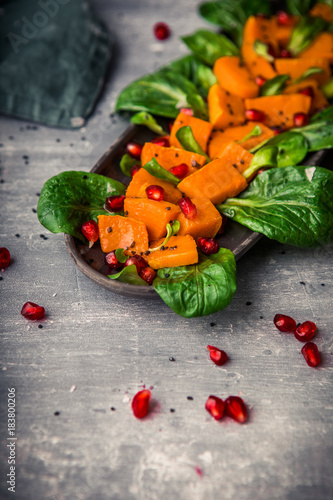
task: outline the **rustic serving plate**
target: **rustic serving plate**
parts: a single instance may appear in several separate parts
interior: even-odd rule
[[[110,269],[104,263],[104,255],[97,241],[91,249],[75,238],[66,234],[65,241],[69,252],[77,267],[83,274],[96,283],[114,293],[124,296],[136,298],[160,298],[152,286],[146,286],[132,285],[109,279]],[[125,184],[129,184],[129,178],[123,175],[119,166],[121,157],[125,152],[125,146],[129,141],[134,140],[143,143],[151,140],[154,135],[144,128],[136,125],[130,125],[113,145],[112,144],[91,170],[91,172],[106,176],[117,180]],[[218,235],[217,238],[221,247],[227,248],[233,252],[237,260],[247,252],[254,244],[258,242],[262,235],[251,230],[235,222],[230,220],[223,235]],[[320,165],[325,154],[325,151],[321,151],[309,156],[302,164],[311,165]]]

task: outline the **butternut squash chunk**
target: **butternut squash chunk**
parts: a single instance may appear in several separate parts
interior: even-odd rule
[[[309,46],[299,54],[299,58],[316,58],[318,55],[322,58],[328,58],[331,64],[333,61],[333,33],[324,32],[319,34]]]
[[[201,147],[205,153],[207,149],[207,143],[212,130],[212,125],[208,122],[180,112],[175,120],[170,133],[170,145],[181,149],[181,145],[176,137],[176,133],[178,129],[184,126],[190,126],[195,139]]]
[[[234,167],[222,157],[212,161],[196,172],[192,174],[179,183],[178,188],[188,196],[192,198],[203,196],[207,197],[214,205],[222,202],[227,198],[236,196],[247,187],[247,182],[243,176],[238,171],[235,167]]]
[[[129,217],[141,222],[144,223],[147,228],[150,241],[162,238],[166,235],[166,224],[175,220],[180,212],[180,208],[174,204],[164,201],[158,201],[142,198],[125,198],[124,207],[125,212]]]
[[[144,223],[130,218],[117,215],[99,215],[98,218],[99,236],[101,248],[103,252],[107,253],[122,247],[127,255],[132,251],[138,253],[147,251],[149,245],[147,228]]]
[[[287,86],[285,90],[284,89],[284,94],[292,94],[299,93],[303,89],[308,87],[312,88],[314,96],[311,100],[310,114],[312,114],[324,107],[328,106],[329,103],[324,94],[321,90],[317,81],[308,79],[296,84]]]
[[[232,140],[224,150],[220,158],[224,160],[226,165],[232,166],[232,167],[237,169],[238,172],[242,174],[250,165],[252,161],[253,155],[245,149],[239,144],[233,141]]]
[[[166,170],[170,170],[174,166],[184,163],[189,167],[189,174],[193,173],[200,167],[205,164],[206,160],[204,156],[177,148],[163,147],[153,143],[145,143],[141,155],[142,166],[149,162],[152,158],[156,158],[161,167],[165,168]]]
[[[296,79],[303,75],[309,68],[316,67],[323,69],[323,73],[319,73],[311,75],[311,79],[315,79],[321,85],[327,82],[330,78],[331,73],[330,68],[330,62],[328,58],[322,57],[318,57],[314,58],[284,58],[275,60],[275,65],[276,69],[279,74],[289,74],[292,80]]]
[[[164,200],[171,203],[176,204],[177,202],[182,196],[181,192],[175,187],[170,183],[157,178],[153,176],[149,173],[142,167],[134,176],[127,189],[126,193],[126,197],[133,198],[147,198],[146,189],[149,186],[153,185],[157,185],[161,186],[164,190]]]
[[[331,6],[325,3],[319,2],[314,5],[315,6],[311,9],[310,14],[313,16],[320,17],[330,23],[332,23],[333,21],[333,10]]]
[[[144,258],[148,261],[149,266],[155,269],[159,269],[167,267],[176,267],[194,264],[198,262],[198,253],[195,240],[189,235],[183,236],[172,236],[168,242],[164,250],[154,251]],[[164,241],[161,239],[151,243],[151,249],[158,246]]]
[[[257,97],[259,93],[259,87],[256,83],[249,70],[241,60],[240,57],[234,56],[226,56],[217,59],[212,70],[217,78],[219,85],[225,90],[230,92],[231,94],[236,95],[242,98],[250,98]]]
[[[241,124],[245,122],[245,113],[243,101],[240,97],[232,95],[227,91],[221,88],[218,84],[215,84],[210,87],[208,94],[208,103],[209,119],[214,128],[226,128]]]
[[[186,218],[183,213],[180,213],[177,218],[180,223],[180,229],[177,234],[180,235],[190,234],[193,238],[204,237],[209,238],[215,236],[220,228],[222,223],[222,217],[218,211],[209,199],[203,196],[198,197],[193,197],[191,201],[193,202],[197,209],[197,215],[192,221]]]
[[[308,114],[311,106],[311,97],[300,94],[293,94],[291,95],[280,95],[268,96],[245,100],[246,109],[255,109],[264,112],[266,117],[264,124],[270,127],[280,127],[287,129],[294,126],[293,118],[295,113],[301,112],[307,114]]]

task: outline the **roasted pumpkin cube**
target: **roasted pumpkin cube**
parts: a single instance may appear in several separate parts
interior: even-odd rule
[[[330,59],[323,57],[304,58],[298,57],[300,58],[287,58],[275,59],[275,67],[278,74],[288,74],[292,80],[296,79],[300,77],[308,70],[313,67],[317,67],[322,68],[323,72],[311,75],[311,79],[314,79],[321,85],[329,81],[331,75],[330,64]]]
[[[195,204],[197,210],[197,214],[195,218],[191,220],[187,219],[183,213],[180,213],[177,218],[180,223],[180,229],[177,234],[180,235],[190,234],[193,238],[204,237],[209,238],[215,236],[220,228],[222,223],[222,219],[221,215],[209,199],[203,196],[198,197],[194,197],[190,200]]]
[[[232,95],[227,91],[221,88],[218,84],[215,84],[210,87],[208,95],[208,103],[209,119],[214,128],[222,129],[245,123],[245,112],[242,98]]]
[[[213,69],[214,74],[217,78],[220,87],[234,95],[236,95],[242,98],[253,98],[258,96],[259,92],[259,87],[256,83],[252,75],[239,56],[224,56],[216,60]]]
[[[329,23],[333,23],[333,8],[328,4],[321,2],[317,2],[311,10],[310,13],[313,16],[320,17],[325,20]]]
[[[184,236],[172,236],[163,250],[151,251],[145,258],[148,262],[149,266],[155,269],[159,269],[167,267],[176,267],[194,264],[198,262],[198,253],[195,240],[189,234]],[[163,239],[152,241],[151,248],[156,248],[163,243]]]
[[[117,215],[98,215],[99,238],[102,251],[106,253],[115,250],[119,248],[123,248],[127,254],[133,251],[136,253],[144,252],[148,250],[149,245],[147,228],[143,222],[130,218]]]
[[[284,94],[294,94],[299,93],[306,88],[310,87],[313,92],[313,96],[311,99],[310,115],[321,109],[329,105],[329,103],[321,89],[320,89],[317,81],[311,79],[307,79],[299,83],[287,86],[285,90],[284,89]]]
[[[164,200],[171,203],[176,204],[177,202],[182,196],[181,192],[173,185],[170,183],[157,178],[153,176],[149,173],[142,167],[134,176],[127,189],[126,193],[126,197],[147,198],[146,188],[152,185],[156,185],[161,186],[164,190]]]
[[[188,115],[184,113],[180,112],[176,118],[173,124],[170,134],[170,145],[181,149],[181,145],[176,137],[176,132],[182,127],[186,126],[190,126],[194,137],[205,153],[207,149],[207,143],[212,130],[212,126],[210,122]]]
[[[149,162],[152,158],[156,159],[160,166],[169,171],[173,167],[178,165],[184,163],[189,167],[189,174],[193,173],[200,167],[205,164],[206,160],[204,156],[178,148],[160,146],[153,143],[145,143],[141,155],[142,166]]]
[[[319,55],[322,58],[328,58],[331,64],[333,61],[333,33],[324,32],[317,35],[310,45],[299,54],[299,58],[315,58]]]

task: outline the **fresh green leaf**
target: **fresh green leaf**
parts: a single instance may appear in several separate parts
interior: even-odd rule
[[[256,53],[258,55],[262,57],[268,61],[269,62],[274,62],[274,58],[273,56],[269,54],[269,49],[268,44],[265,43],[259,40],[256,40],[253,45],[253,49]]]
[[[284,167],[299,164],[305,157],[308,151],[308,141],[299,133],[291,131],[287,131],[271,138],[265,141],[254,148],[250,151],[259,150],[264,146],[274,146],[278,148],[277,163],[277,167]]]
[[[250,132],[246,135],[240,140],[236,141],[237,143],[241,144],[247,140],[252,137],[257,137],[261,135],[262,133],[262,127],[261,129],[260,125],[255,125],[251,132]]]
[[[263,234],[282,243],[303,247],[311,247],[333,241],[333,172],[320,167],[290,166],[290,167],[270,169],[257,176],[245,191],[240,194],[238,198],[228,198],[225,203],[217,206],[220,212],[252,230]]]
[[[311,123],[307,126],[296,129],[298,133],[302,135],[307,141],[309,145],[309,152],[318,151],[322,149],[329,149],[333,148],[333,119],[332,121],[328,121]]]
[[[277,75],[277,76],[272,78],[272,79],[267,80],[260,88],[260,92],[259,93],[260,97],[264,96],[268,96],[277,95],[282,93],[286,86],[286,82],[290,79],[290,75]]]
[[[234,56],[239,55],[239,50],[232,41],[222,34],[218,34],[208,30],[200,29],[193,34],[181,37],[181,38],[193,53],[207,64],[213,66],[217,59],[223,56]]]
[[[179,128],[176,133],[176,137],[181,145],[183,149],[199,154],[205,157],[208,163],[210,159],[202,149],[194,137],[192,130],[190,126],[184,126]]]
[[[160,166],[156,159],[157,158],[152,158],[149,162],[142,166],[145,170],[146,170],[152,175],[157,178],[171,183],[175,185],[176,185],[180,182],[179,178],[175,176],[167,170]]]
[[[125,263],[127,261],[128,257],[129,256],[125,255],[124,250],[123,248],[119,248],[115,250],[115,255],[117,259],[120,263]]]
[[[167,244],[171,237],[172,236],[177,234],[180,228],[180,222],[176,219],[172,224],[168,223],[166,225],[167,234],[165,238],[161,244],[157,247],[151,248],[149,248],[149,251],[152,252],[160,250],[161,248]]]
[[[156,291],[167,305],[170,306],[173,311],[182,316],[188,318],[208,315],[221,310],[227,306],[231,300],[236,290],[236,265],[233,253],[229,250],[220,248],[218,252],[209,256],[201,254],[199,263],[195,265],[167,268],[159,270],[153,284]]]
[[[158,116],[174,118],[178,115],[180,108],[187,107],[192,108],[195,116],[204,119],[208,119],[207,106],[194,84],[182,75],[171,71],[161,70],[154,73],[146,75],[131,83],[122,91],[118,97],[115,109],[118,111],[123,110],[148,112]]]
[[[46,181],[42,189],[37,208],[37,215],[40,222],[43,226],[53,233],[57,233],[61,232],[69,234],[85,242],[81,229],[82,224],[90,220],[97,220],[97,215],[110,215],[103,207],[107,196],[125,194],[126,186],[115,180],[93,173],[88,173],[80,171],[67,171],[59,174]]]
[[[333,119],[333,106],[330,106],[320,111],[313,115],[310,119],[310,123],[322,122],[327,121],[332,121]]]
[[[198,90],[201,96],[205,98],[208,96],[208,92],[211,86],[217,83],[217,79],[213,72],[211,68],[200,61],[199,59],[192,55],[188,55],[181,58],[171,62],[164,68],[175,72],[180,74],[184,76],[194,84]]]
[[[289,13],[296,16],[302,16],[308,14],[308,13],[317,0],[286,0],[286,2],[287,8]]]
[[[324,71],[322,68],[318,67],[311,67],[303,73],[300,77],[292,81],[291,84],[296,84],[300,83],[313,75],[321,73],[325,72]]]
[[[324,93],[327,99],[329,99],[333,98],[333,78],[331,78],[328,82],[323,85],[322,85],[321,89]]]
[[[325,30],[328,24],[326,21],[319,17],[309,16],[303,15],[300,20],[293,29],[291,37],[287,48],[295,57],[302,52],[314,39],[319,33]]]
[[[278,148],[275,146],[265,146],[257,151],[253,157],[251,163],[250,167],[245,170],[242,175],[247,179],[251,178],[254,173],[261,168],[270,167],[277,167],[277,162]]]
[[[122,156],[120,163],[120,168],[123,174],[129,177],[131,177],[131,170],[133,166],[139,164],[140,166],[140,160],[134,158],[127,153]]]
[[[135,264],[131,264],[131,265],[124,267],[121,271],[116,274],[108,275],[109,279],[117,280],[121,282],[130,284],[134,285],[149,286],[147,282],[140,277],[137,272],[137,268],[136,268]]]
[[[143,112],[139,112],[132,116],[131,121],[132,123],[145,126],[152,131],[162,136],[167,134],[167,132],[163,130],[163,129],[157,122],[153,116],[149,113],[142,111]]]

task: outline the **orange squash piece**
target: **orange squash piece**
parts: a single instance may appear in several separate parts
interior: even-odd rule
[[[282,95],[266,96],[253,99],[249,99],[245,100],[246,109],[253,109],[261,111],[266,114],[265,122],[263,123],[269,127],[280,127],[287,129],[294,126],[293,119],[295,113],[303,113],[308,114],[311,106],[311,97],[300,94],[292,94],[290,95]]]
[[[202,196],[198,197],[193,197],[191,200],[197,208],[197,216],[192,220],[187,219],[181,211],[177,218],[180,223],[180,229],[178,232],[178,236],[189,234],[194,238],[203,237],[209,238],[215,236],[220,228],[222,223],[222,218],[219,212],[208,198]]]
[[[161,186],[164,190],[164,200],[171,203],[176,204],[177,202],[182,196],[181,192],[173,185],[170,183],[159,179],[153,176],[149,173],[142,167],[133,177],[127,189],[126,193],[126,197],[148,198],[145,189],[149,186],[153,185],[157,185]]]
[[[222,129],[234,126],[239,125],[245,122],[245,111],[243,101],[240,97],[231,94],[227,91],[221,88],[218,84],[215,84],[210,87],[208,94],[208,103],[209,119],[214,128],[222,128]]]
[[[141,155],[142,166],[149,162],[152,158],[156,158],[159,165],[169,171],[174,166],[184,163],[189,167],[189,174],[193,173],[199,168],[205,164],[206,160],[204,156],[177,148],[163,147],[153,143],[145,143]]]
[[[212,130],[212,124],[204,120],[180,112],[176,118],[173,124],[170,134],[170,145],[181,149],[181,145],[176,137],[176,133],[181,127],[186,126],[190,126],[195,139],[201,147],[205,153],[207,149],[207,143]]]
[[[318,57],[314,58],[283,58],[275,60],[275,65],[276,69],[279,74],[288,74],[292,80],[296,79],[303,75],[308,69],[313,67],[317,67],[321,68],[324,72],[311,75],[311,79],[315,79],[321,85],[327,82],[330,78],[331,73],[330,68],[330,62],[328,58],[322,57]]]
[[[227,56],[216,59],[213,70],[220,86],[227,91],[242,98],[250,98],[257,97],[259,93],[259,88],[250,72],[240,57],[234,56]]]
[[[136,253],[144,252],[148,250],[149,245],[147,228],[144,223],[130,218],[117,215],[99,215],[98,218],[99,236],[101,248],[103,252],[107,253],[118,248],[123,248],[127,254],[133,251]]]
[[[331,64],[333,61],[333,33],[324,32],[319,34],[309,46],[299,54],[299,58],[316,58],[318,55],[322,58],[328,58]]]
[[[180,208],[174,204],[164,201],[157,201],[144,198],[125,198],[124,206],[124,210],[128,217],[138,220],[146,225],[149,237],[149,240],[154,240],[162,238],[166,235],[166,224],[175,220],[180,212]]]
[[[330,23],[332,23],[333,21],[333,9],[328,4],[320,2],[319,2],[311,9],[310,14],[313,16],[320,17]]]
[[[222,154],[222,158],[213,160],[201,169],[184,179],[177,187],[190,198],[203,196],[207,197],[214,205],[222,202],[227,198],[236,196],[247,187],[247,183],[245,179],[231,163],[226,161]]]
[[[164,250],[159,250],[151,252],[145,258],[148,262],[149,266],[155,269],[159,269],[167,267],[175,267],[196,264],[198,261],[198,253],[195,240],[189,234],[184,236],[172,236],[168,242]],[[161,239],[151,243],[151,249],[158,246],[164,241]]]
[[[298,93],[303,89],[308,87],[312,88],[314,96],[311,100],[310,114],[312,114],[324,107],[328,106],[329,103],[324,94],[321,90],[317,81],[308,79],[296,84],[287,86],[285,90],[284,89],[284,94],[294,94]]]

